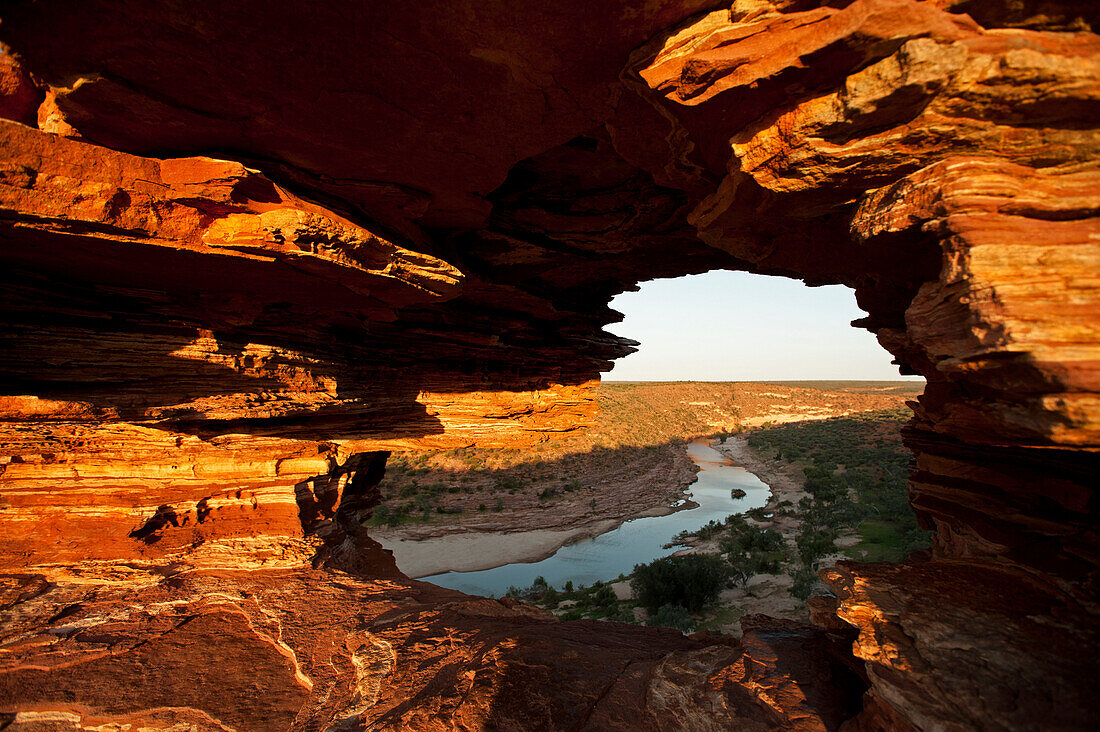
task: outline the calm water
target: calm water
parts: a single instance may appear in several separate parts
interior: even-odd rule
[[[721,521],[729,514],[765,505],[769,496],[769,487],[745,469],[729,465],[727,459],[705,443],[691,443],[687,452],[701,468],[696,481],[690,487],[691,497],[700,506],[665,516],[634,519],[607,533],[563,547],[552,556],[538,562],[509,564],[487,570],[467,572],[448,572],[419,579],[472,594],[502,596],[510,586],[527,587],[540,575],[560,590],[567,580],[577,585],[589,585],[598,580],[608,581],[633,571],[634,565],[674,553],[677,548],[663,549],[676,533],[685,530],[695,530],[713,519]],[[735,486],[747,492],[744,499],[731,499],[730,492]]]

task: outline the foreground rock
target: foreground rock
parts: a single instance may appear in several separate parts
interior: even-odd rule
[[[28,729],[69,729],[115,725],[212,730],[325,729],[640,729],[834,729],[858,703],[861,682],[834,660],[823,631],[759,617],[742,642],[689,639],[674,631],[591,621],[560,623],[546,612],[513,602],[481,599],[400,578],[368,580],[326,571],[199,571],[155,577],[135,569],[127,576],[94,576],[92,569],[79,581],[49,581],[37,574],[5,582],[5,652],[0,680],[7,721]]]
[[[919,727],[1075,725],[1091,721],[1080,704],[1094,685],[1100,545],[1096,522],[1100,437],[1100,196],[1100,36],[1096,3],[870,0],[836,3],[742,0],[719,10],[699,1],[473,5],[450,2],[332,6],[292,2],[131,4],[45,1],[5,7],[0,39],[12,49],[0,67],[0,284],[3,463],[0,568],[11,576],[3,704],[28,724],[69,724],[75,715],[162,725],[237,718],[256,691],[272,693],[259,727],[320,727],[351,715],[390,715],[427,728],[459,725],[444,704],[454,668],[430,653],[479,653],[472,682],[500,658],[514,681],[492,687],[510,703],[538,686],[516,727],[600,726],[553,699],[630,701],[615,716],[703,727],[696,714],[752,719],[759,689],[788,688],[731,671],[722,644],[686,648],[683,677],[660,631],[629,630],[665,654],[623,652],[633,639],[572,663],[562,643],[528,643],[497,629],[540,620],[477,620],[485,644],[449,620],[389,656],[370,623],[403,614],[406,583],[381,598],[395,615],[356,615],[380,571],[362,532],[389,449],[530,445],[593,421],[593,379],[632,344],[600,330],[616,318],[605,303],[639,281],[723,267],[854,286],[868,327],[905,367],[929,380],[905,439],[916,455],[911,503],[936,540],[926,565],[888,570],[849,564],[837,580],[842,616],[859,626],[872,692],[856,725],[903,719]],[[262,611],[203,611],[203,572],[247,572],[239,587],[219,577],[227,602],[291,587],[308,565],[358,573],[359,581],[326,574],[297,587],[298,614],[333,603],[316,638],[293,652],[314,687],[296,677],[282,643]],[[667,669],[666,717],[640,717],[650,662]],[[129,692],[143,667],[175,690],[169,712]],[[215,669],[255,668],[256,688],[202,682]],[[1018,579],[1022,598],[1001,611],[973,598],[997,598]],[[322,671],[333,647],[359,662]],[[1073,648],[1081,663],[1044,650]]]
[[[1084,649],[1095,649],[1099,636],[1091,610],[1044,580],[989,562],[912,560],[902,565],[841,563],[821,574],[837,593],[836,612],[842,620],[860,630],[852,650],[864,662],[876,695],[920,730],[937,726],[940,720],[950,720],[952,729],[1090,729],[1100,723],[1100,714],[1081,678],[1095,678],[1096,659]]]

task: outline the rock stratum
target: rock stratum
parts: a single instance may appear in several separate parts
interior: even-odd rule
[[[0,287],[2,291],[0,457],[0,715],[20,729],[376,729],[1082,729],[1096,726],[1100,367],[1100,12],[1091,0],[782,0],[520,3],[124,2],[46,0],[5,6],[0,27]],[[634,344],[601,330],[618,317],[606,303],[640,280],[729,268],[854,287],[869,328],[903,368],[928,379],[905,438],[913,453],[911,505],[935,537],[932,552],[896,566],[843,563],[827,574],[838,601],[815,605],[816,629],[755,616],[738,642],[607,624],[557,622],[527,607],[468,597],[403,578],[363,530],[390,449],[529,446],[593,423],[595,380]]]

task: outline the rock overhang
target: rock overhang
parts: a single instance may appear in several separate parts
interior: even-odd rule
[[[607,3],[539,8],[441,3],[401,7],[174,3],[140,8],[109,3],[37,3],[7,10],[0,36],[16,55],[6,55],[3,200],[5,349],[5,518],[12,539],[6,567],[72,579],[70,564],[93,558],[211,567],[299,566],[305,560],[384,575],[353,521],[372,503],[366,477],[386,449],[527,444],[581,427],[596,408],[587,387],[631,343],[600,331],[615,318],[608,299],[642,280],[725,267],[854,286],[868,326],[905,367],[929,379],[905,438],[915,452],[911,503],[937,539],[930,565],[894,573],[845,569],[832,580],[861,630],[923,637],[930,625],[905,610],[911,577],[928,577],[929,601],[952,606],[951,585],[995,585],[1008,575],[1072,607],[1075,644],[1095,641],[1098,340],[1097,47],[1095,10],[1081,3],[989,3],[860,0],[848,3]],[[918,649],[906,646],[875,699],[914,720],[951,717],[951,708],[929,704]],[[333,510],[321,538],[301,508],[308,496],[349,508]],[[130,535],[171,511],[179,517],[152,546]],[[969,642],[1000,644],[989,617],[987,631]]]

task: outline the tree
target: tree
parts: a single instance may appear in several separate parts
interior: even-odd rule
[[[820,558],[837,551],[833,541],[835,536],[831,530],[816,530],[804,522],[802,528],[796,539],[798,552],[803,564],[809,567],[814,566]]]
[[[725,585],[729,575],[728,567],[722,559],[714,555],[692,554],[688,555],[660,558],[648,564],[635,566],[632,588],[640,604],[654,614],[662,605],[680,605],[691,611],[698,611],[706,604],[715,600]]]

